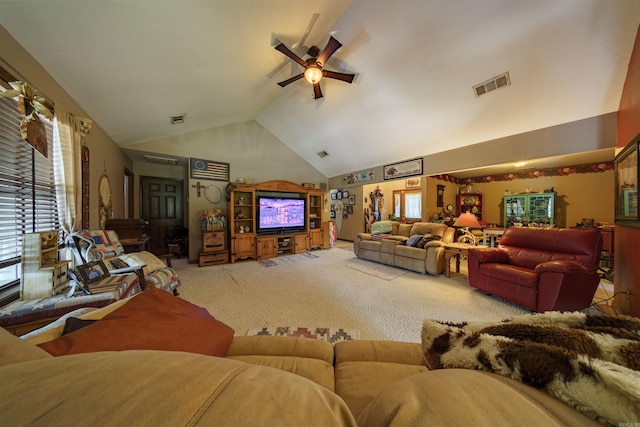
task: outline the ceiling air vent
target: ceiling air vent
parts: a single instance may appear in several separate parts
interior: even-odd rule
[[[185,119],[185,115],[184,114],[182,115],[171,116],[171,124],[180,124],[184,123]]]
[[[511,82],[510,81],[509,73],[506,72],[482,83],[477,85],[473,87],[476,97],[480,96],[487,93],[503,87],[510,86]]]
[[[317,155],[321,158],[323,158],[329,155],[329,153],[323,150],[323,151],[318,152]]]
[[[144,156],[148,162],[168,165],[172,165],[174,166],[178,164],[178,159],[151,155],[144,155]]]

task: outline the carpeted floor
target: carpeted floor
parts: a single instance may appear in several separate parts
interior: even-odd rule
[[[249,329],[287,325],[303,325],[310,328],[339,328],[360,330],[360,339],[380,339],[419,342],[422,320],[429,319],[454,322],[471,321],[497,321],[528,312],[520,307],[484,294],[469,287],[466,275],[453,273],[451,279],[441,274],[437,277],[400,270],[401,275],[389,280],[350,268],[349,263],[371,263],[371,269],[378,268],[377,263],[357,259],[351,251],[334,248],[311,252],[319,258],[267,269],[257,262],[249,260],[224,265],[205,267],[179,262],[175,264],[183,285],[179,290],[181,297],[205,308],[218,319],[233,327],[238,335],[245,335]]]

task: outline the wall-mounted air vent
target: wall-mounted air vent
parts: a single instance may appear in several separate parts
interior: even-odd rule
[[[178,164],[178,159],[151,155],[144,155],[145,158],[148,162],[168,165],[172,165],[174,166]]]
[[[323,158],[329,155],[329,153],[323,150],[323,151],[318,152],[317,155],[321,158]]]
[[[171,124],[179,124],[184,123],[185,119],[185,115],[184,114],[182,115],[171,116]]]
[[[487,93],[503,87],[510,86],[510,77],[508,72],[506,72],[482,83],[475,86],[473,88],[476,97],[483,95]]]

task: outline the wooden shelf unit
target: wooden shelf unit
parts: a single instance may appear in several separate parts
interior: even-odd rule
[[[322,193],[318,190],[305,188],[295,183],[279,180],[253,184],[230,183],[227,188],[229,213],[230,248],[230,262],[234,264],[237,260],[251,258],[259,260],[280,256],[305,252],[311,249],[322,249],[324,245],[322,214]],[[307,208],[304,231],[283,234],[261,235],[256,235],[256,191],[283,193],[295,193],[306,199]]]
[[[49,297],[64,290],[69,279],[68,274],[68,265],[71,260],[60,260],[58,254],[58,231],[53,231],[25,234],[23,238],[22,253],[22,270],[20,288],[20,300],[28,300]]]
[[[478,192],[474,192],[468,193],[461,193],[457,195],[457,200],[456,213],[459,215],[463,213],[471,213],[475,215],[480,222],[483,218],[483,197],[482,193]]]
[[[237,259],[246,259],[251,258],[256,259],[256,254],[255,213],[256,209],[255,202],[255,185],[232,183],[228,185],[228,212],[229,216],[230,256],[230,262],[234,264]]]

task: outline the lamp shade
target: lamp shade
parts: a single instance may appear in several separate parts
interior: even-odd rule
[[[322,69],[315,65],[309,65],[306,69],[304,73],[304,76],[307,81],[312,84],[316,84],[317,83],[321,80],[323,76]]]
[[[460,227],[477,228],[481,228],[481,226],[477,219],[475,215],[467,212],[468,213],[462,213],[458,218],[453,225],[453,227]]]

